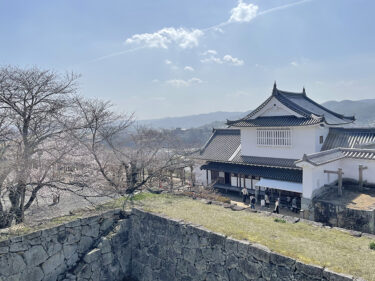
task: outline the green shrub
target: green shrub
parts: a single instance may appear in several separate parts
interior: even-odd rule
[[[274,221],[280,223],[286,223],[286,220],[278,218],[275,218]]]
[[[374,242],[370,242],[369,247],[371,250],[375,250],[375,242],[373,241]]]

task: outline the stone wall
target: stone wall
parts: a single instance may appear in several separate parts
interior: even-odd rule
[[[350,276],[337,274],[321,267],[302,263],[291,258],[273,252],[261,245],[233,239],[195,225],[134,209],[129,217],[119,211],[112,211],[104,214],[81,219],[49,229],[39,231],[23,236],[0,242],[0,281],[54,281],[58,280],[69,281],[122,281],[126,278],[132,278],[140,281],[203,280],[233,281],[250,280],[264,281],[269,280],[299,280],[356,280]]]
[[[80,261],[75,268],[65,274],[63,280],[66,281],[86,280],[105,281],[111,281],[122,280],[126,277],[130,276],[131,272],[130,264],[131,256],[130,242],[129,241],[130,219],[124,219],[119,221],[112,231],[107,235],[101,238],[97,246],[86,254]]]
[[[190,281],[207,280],[230,281],[253,280],[261,281],[270,280],[293,280],[297,281],[322,280],[355,280],[352,276],[337,274],[318,266],[305,264],[288,257],[276,253],[261,245],[232,239],[210,231],[201,227],[138,210],[133,210],[132,225],[132,262],[131,266],[132,276],[140,281],[158,280],[162,281],[179,280]]]
[[[76,266],[78,261],[98,243],[102,236],[107,234],[112,228],[115,222],[120,219],[120,210],[115,210],[103,214],[80,219],[48,229],[37,231],[24,236],[15,237],[5,241],[0,241],[0,281],[55,281],[60,276]]]
[[[349,208],[332,203],[328,201],[316,199],[313,201],[313,205],[314,217],[315,221],[321,222],[328,225],[350,229],[367,233],[375,234],[375,210],[358,210]]]

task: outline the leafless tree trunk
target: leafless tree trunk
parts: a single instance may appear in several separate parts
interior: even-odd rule
[[[123,116],[114,114],[111,109],[111,104],[101,101],[96,100],[92,101],[77,99],[76,103],[82,122],[86,123],[87,130],[82,140],[77,136],[83,146],[93,158],[97,166],[99,172],[117,194],[132,194],[137,190],[150,184],[156,179],[158,180],[162,179],[164,173],[168,173],[185,160],[180,156],[184,154],[177,148],[179,147],[171,137],[164,132],[142,127],[133,126],[133,115],[129,116]],[[114,168],[124,172],[123,181],[115,181],[111,172]],[[103,151],[107,152],[104,157]]]
[[[50,71],[44,71],[37,68],[26,69],[26,70],[14,67],[5,67],[0,69],[0,115],[3,119],[6,128],[0,136],[6,149],[2,157],[2,177],[0,181],[0,195],[7,194],[11,206],[7,210],[0,201],[0,227],[9,226],[14,219],[18,224],[24,220],[24,212],[34,202],[37,192],[44,186],[44,182],[48,177],[49,169],[38,175],[32,175],[32,164],[38,154],[49,155],[50,163],[62,157],[61,152],[67,152],[60,146],[58,152],[52,143],[63,136],[65,132],[64,128],[60,125],[69,104],[68,100],[75,91],[77,76],[70,74],[62,77]],[[26,199],[26,191],[29,187],[32,195]],[[56,122],[58,117],[60,121]]]

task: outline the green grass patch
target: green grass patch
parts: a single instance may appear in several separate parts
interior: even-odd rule
[[[151,193],[147,192],[140,192],[136,194],[130,199],[134,201],[139,201],[147,199],[153,198],[158,196],[158,194]]]
[[[371,250],[375,250],[375,242],[370,242],[369,247]]]
[[[275,217],[274,222],[281,223],[286,223],[286,220],[278,218],[276,218]]]
[[[375,280],[375,252],[369,248],[370,239],[366,237],[354,237],[347,233],[338,230],[316,227],[303,222],[293,224],[280,222],[275,224],[276,218],[259,213],[237,212],[213,204],[211,205],[205,204],[200,201],[185,197],[164,194],[148,197],[140,202],[145,210],[166,215],[172,218],[179,219],[203,226],[213,231],[239,239],[243,239],[264,245],[274,251],[307,263],[326,267],[334,271],[362,277],[368,280]]]

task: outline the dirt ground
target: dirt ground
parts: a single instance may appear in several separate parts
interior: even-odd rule
[[[243,203],[242,198],[238,193],[232,192],[224,193],[226,192],[219,192],[221,195],[227,197],[231,199],[231,204],[236,204],[239,206],[248,208],[249,207],[249,200],[248,198],[246,204]],[[279,208],[280,214],[290,216],[297,217],[301,217],[299,213],[295,213],[288,209],[288,208],[283,207]],[[256,202],[255,209],[259,210],[268,211],[273,211],[274,209],[274,205],[275,204],[271,203],[269,208],[263,207],[260,204],[260,202]]]
[[[349,190],[343,189],[343,197],[338,197],[336,193],[332,193],[327,196],[323,201],[328,201],[335,204],[344,206],[348,208],[360,210],[375,210],[375,189],[366,190],[361,192],[347,189]]]
[[[68,191],[59,191],[60,198],[58,204],[53,204],[52,196],[48,194],[49,190],[42,191],[38,195],[37,199],[31,207],[26,211],[25,216],[25,224],[30,225],[39,224],[46,220],[57,217],[61,216],[68,215],[75,210],[80,209],[89,208],[94,206],[98,204],[101,204],[114,199],[109,197],[88,197],[87,200],[80,196]],[[93,190],[88,189],[83,192],[86,196],[94,196],[98,194]]]

